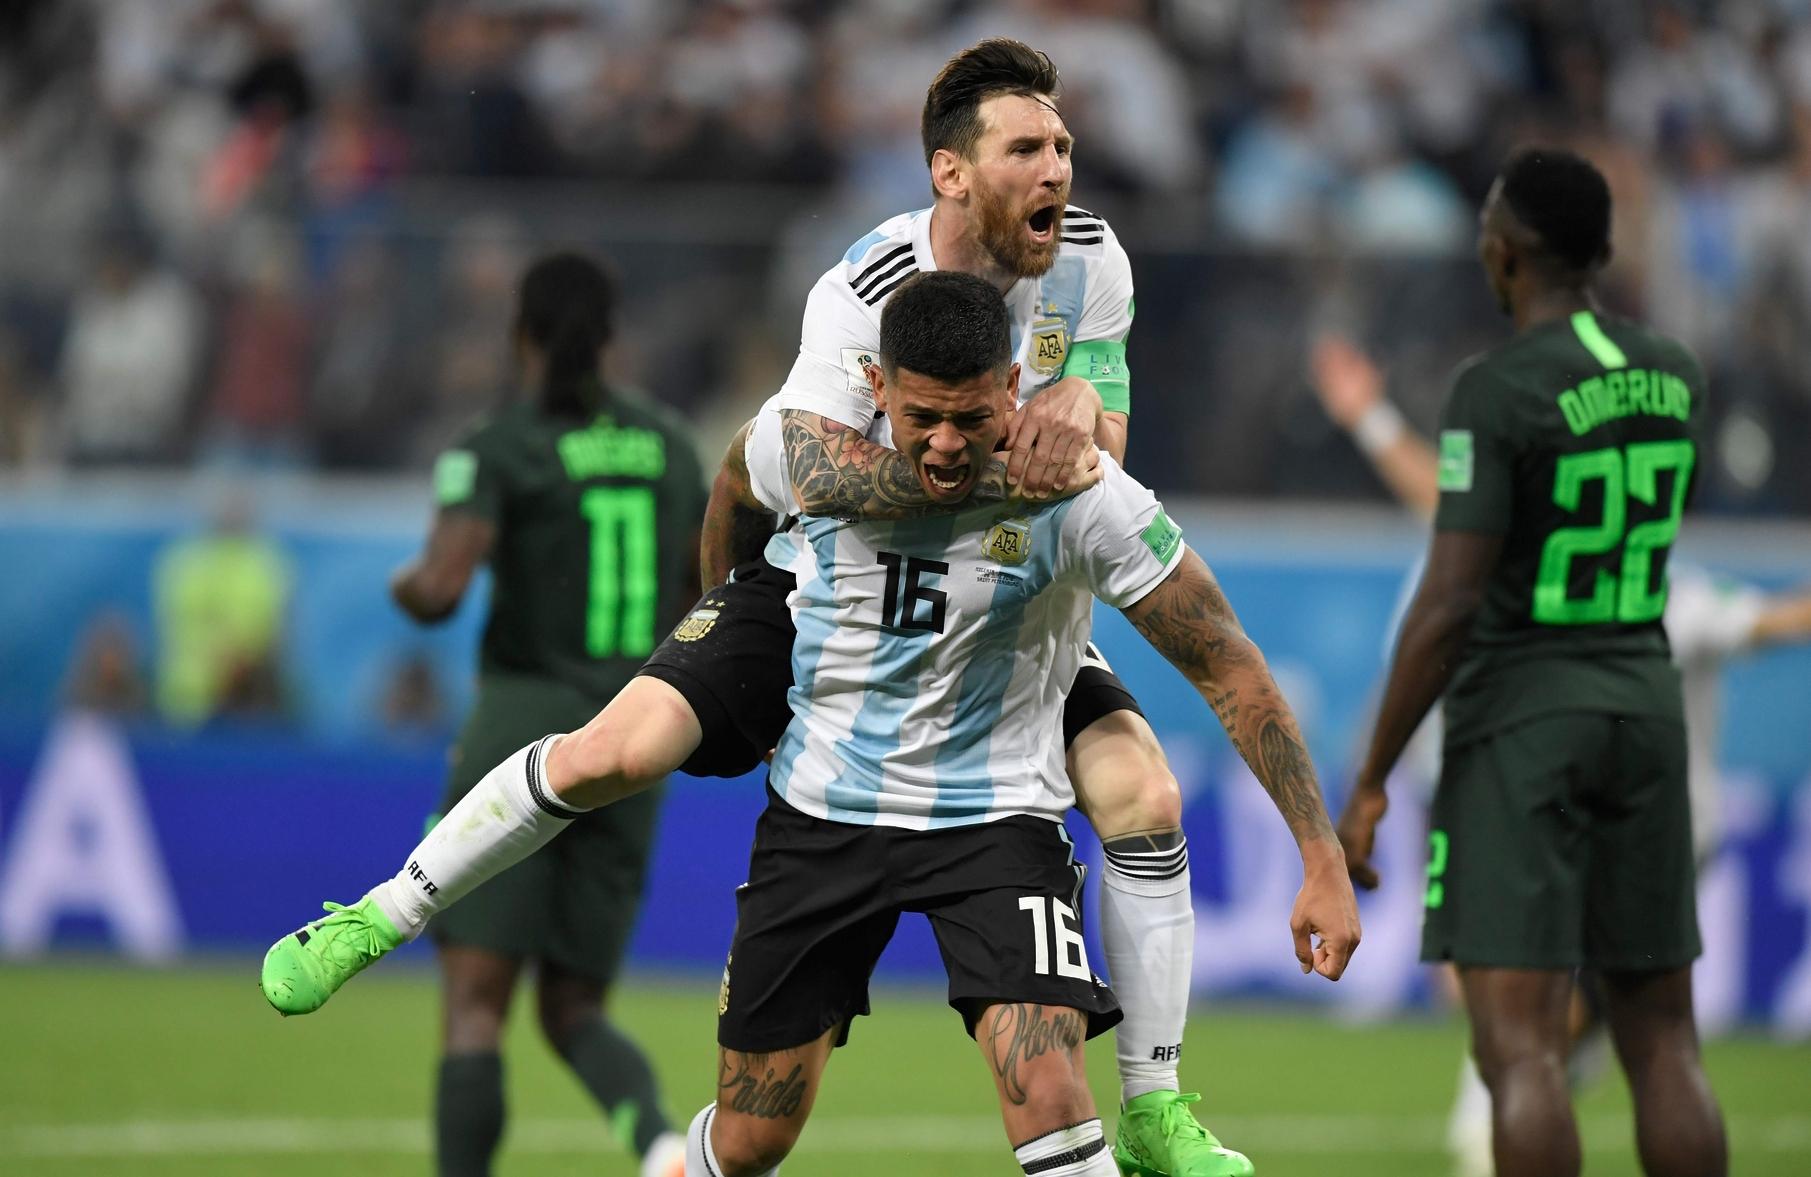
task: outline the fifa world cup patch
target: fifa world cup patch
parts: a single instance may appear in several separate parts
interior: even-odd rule
[[[848,383],[847,388],[853,394],[863,396],[872,396],[872,387],[868,373],[869,369],[878,366],[878,361],[873,351],[866,349],[844,348],[839,350]]]
[[[707,602],[689,613],[676,628],[673,635],[675,640],[683,642],[693,642],[705,637],[713,628],[720,614],[719,602]]]
[[[984,537],[982,545],[984,555],[989,559],[1002,564],[1013,565],[1023,564],[1028,558],[1031,539],[1031,529],[1028,522],[1020,520],[1003,520],[992,527]]]
[[[1067,357],[1069,342],[1067,324],[1062,318],[1044,318],[1033,324],[1028,360],[1032,369],[1042,375],[1049,376],[1061,371]]]

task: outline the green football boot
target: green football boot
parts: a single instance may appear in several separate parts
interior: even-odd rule
[[[349,906],[328,902],[323,905],[328,915],[279,940],[266,954],[261,972],[261,989],[270,1005],[285,1016],[310,1013],[322,1006],[347,980],[401,944],[404,938],[369,897]]]
[[[1202,1098],[1199,1094],[1158,1091],[1142,1095],[1125,1104],[1120,1114],[1114,1157],[1125,1177],[1252,1177],[1254,1167],[1244,1155],[1225,1148],[1194,1116],[1189,1106]]]

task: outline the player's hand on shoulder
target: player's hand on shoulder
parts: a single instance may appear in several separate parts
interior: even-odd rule
[[[1057,501],[1079,495],[1104,481],[1106,472],[1100,449],[1090,442],[1079,450],[1073,460],[1058,471],[1054,485],[1046,493],[1032,494],[1021,487],[1017,497],[1028,503],[1040,503]]]
[[[1030,501],[1050,498],[1051,492],[1061,488],[1060,476],[1071,470],[1084,448],[1092,446],[1102,410],[1101,397],[1090,382],[1078,377],[1067,377],[1046,388],[1014,414],[1007,431],[1009,485]]]

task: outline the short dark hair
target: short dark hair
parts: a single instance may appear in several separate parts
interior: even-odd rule
[[[598,371],[598,352],[613,336],[616,301],[616,284],[602,264],[581,253],[563,252],[541,256],[525,273],[519,293],[515,331],[541,349],[545,357],[545,377],[539,400],[542,411],[556,417],[588,417],[603,408],[604,393]]]
[[[1501,198],[1518,220],[1538,236],[1548,252],[1562,264],[1574,270],[1591,271],[1606,257],[1610,242],[1611,198],[1606,180],[1598,169],[1583,157],[1562,149],[1533,146],[1514,153],[1501,172]]]
[[[987,98],[1000,94],[1031,95],[1056,95],[1060,89],[1060,76],[1047,55],[1015,39],[989,37],[958,53],[948,61],[928,88],[921,121],[921,133],[927,166],[937,151],[945,148],[969,158],[983,130],[978,108]]]
[[[881,316],[879,355],[882,371],[890,376],[902,369],[949,384],[956,384],[989,372],[1004,371],[1011,362],[1010,326],[1004,299],[991,284],[973,275],[952,271],[937,271],[918,274],[901,285],[887,301]]]

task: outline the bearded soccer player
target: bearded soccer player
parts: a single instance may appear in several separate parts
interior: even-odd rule
[[[640,675],[582,732],[549,751],[548,777],[647,785],[680,768],[694,775],[740,776],[775,746],[792,715],[773,667],[788,667],[795,634],[785,599],[792,582],[758,557],[773,524],[761,510],[902,521],[955,509],[925,486],[909,459],[890,448],[887,420],[877,414],[867,374],[878,352],[880,316],[889,297],[915,272],[945,269],[975,273],[1006,293],[1014,355],[1025,374],[1008,434],[1010,456],[981,458],[958,499],[1038,501],[1079,491],[1099,478],[1097,448],[1122,457],[1130,391],[1123,346],[1133,313],[1130,265],[1103,219],[1067,205],[1072,140],[1057,109],[1058,77],[1047,57],[1014,40],[987,40],[953,57],[928,90],[922,129],[935,199],[932,208],[892,219],[856,243],[817,284],[807,304],[800,355],[782,392],[733,445],[707,511],[703,559],[707,580],[723,580],[650,659]],[[1123,1101],[1116,1152],[1126,1170],[1156,1177],[1245,1177],[1252,1167],[1196,1122],[1176,1075],[1192,970],[1194,922],[1179,789],[1133,697],[1090,646],[1059,725],[1076,797],[1105,845],[1102,940],[1126,1016],[1116,1035]],[[418,934],[428,918],[517,855],[515,834],[499,832],[459,847],[438,832],[406,857],[434,886],[406,868],[371,893],[402,936]],[[320,1001],[387,948],[377,949],[321,965]],[[533,814],[522,854],[554,835],[558,815],[544,831]],[[355,924],[370,918],[363,903],[333,918]]]
[[[1444,751],[1432,818],[1422,959],[1456,964],[1473,1035],[1473,1054],[1491,1097],[1495,1170],[1518,1177],[1568,1177],[1581,1171],[1580,1146],[1566,1079],[1573,972],[1586,967],[1601,977],[1612,1039],[1631,1086],[1641,1164],[1650,1177],[1719,1177],[1728,1170],[1722,1117],[1702,1071],[1691,1000],[1690,962],[1699,954],[1683,699],[1663,628],[1669,551],[1693,484],[1705,386],[1698,364],[1682,344],[1597,310],[1591,284],[1609,255],[1610,195],[1602,177],[1587,161],[1563,151],[1528,150],[1512,158],[1491,190],[1481,217],[1479,253],[1492,289],[1517,328],[1514,339],[1461,368],[1443,415],[1438,455],[1436,527],[1420,586],[1404,621],[1369,752],[1339,825],[1355,881],[1376,886],[1369,862],[1389,771],[1433,702],[1444,695]]]

